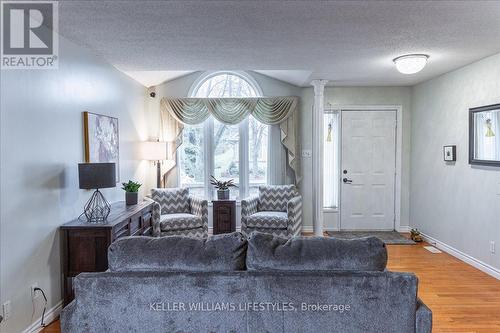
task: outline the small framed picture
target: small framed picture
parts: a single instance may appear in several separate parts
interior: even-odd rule
[[[443,149],[444,157],[444,161],[449,162],[457,161],[456,160],[456,146],[454,145],[450,145],[448,146],[444,146]]]

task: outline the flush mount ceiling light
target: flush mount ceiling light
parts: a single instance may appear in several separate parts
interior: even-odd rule
[[[410,55],[405,55],[392,59],[398,71],[403,74],[414,74],[422,70],[425,66],[429,57],[428,55],[422,54],[408,54]]]

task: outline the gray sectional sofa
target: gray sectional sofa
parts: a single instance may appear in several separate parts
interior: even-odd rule
[[[384,243],[375,238],[344,240],[331,238],[299,237],[286,239],[255,232],[247,238],[240,233],[212,236],[205,240],[176,236],[158,238],[142,237],[130,237],[113,243],[108,251],[109,271],[100,273],[82,273],[74,280],[75,300],[63,309],[61,316],[61,332],[377,332],[418,333],[431,332],[432,313],[417,297],[417,277],[412,274],[386,271],[387,254]]]

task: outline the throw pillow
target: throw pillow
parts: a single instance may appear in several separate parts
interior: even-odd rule
[[[283,238],[260,232],[252,232],[248,238],[247,265],[248,270],[315,271],[382,271],[386,268],[387,260],[387,253],[385,245],[381,240],[375,237],[370,237],[348,240],[326,237],[301,237]]]
[[[193,238],[183,236],[149,237],[124,237],[111,244],[108,250],[109,270],[114,271],[236,271],[245,269],[245,259],[247,247],[247,240],[240,232],[217,235],[205,239]]]

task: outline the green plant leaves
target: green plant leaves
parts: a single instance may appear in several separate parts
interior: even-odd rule
[[[212,175],[211,174],[210,184],[212,185],[219,190],[228,190],[230,186],[231,187],[236,187],[238,186],[234,184],[234,179],[232,179],[225,181],[218,180]]]
[[[143,185],[139,183],[129,180],[128,183],[122,183],[122,189],[126,191],[127,192],[138,192],[139,188]]]

